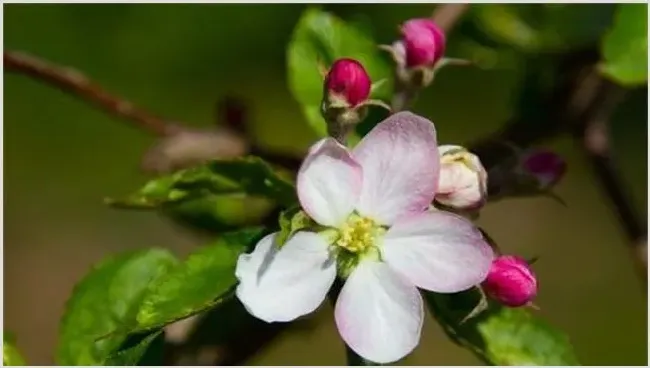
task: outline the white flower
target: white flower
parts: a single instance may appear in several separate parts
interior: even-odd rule
[[[461,291],[483,282],[489,270],[493,254],[480,233],[470,222],[458,216],[442,211],[427,211],[437,190],[439,157],[434,126],[430,121],[408,112],[400,112],[379,123],[351,152],[331,138],[323,139],[312,147],[299,172],[297,183],[299,200],[304,210],[318,223],[330,229],[327,234],[336,234],[335,238],[305,231],[296,233],[279,251],[274,242],[277,232],[262,239],[253,252],[240,257],[235,274],[240,281],[236,294],[251,314],[267,322],[288,321],[312,312],[322,303],[335,279],[338,270],[348,277],[336,302],[335,318],[340,334],[349,347],[362,357],[378,363],[387,363],[399,360],[413,350],[419,341],[423,320],[423,303],[417,287],[446,294]]]
[[[435,197],[436,201],[448,207],[455,209],[471,209],[479,207],[483,205],[487,197],[487,174],[478,157],[460,146],[450,145],[444,145],[439,147],[440,161],[440,174],[437,193]]]

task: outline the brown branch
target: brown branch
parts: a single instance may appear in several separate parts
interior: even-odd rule
[[[575,127],[573,134],[575,141],[584,148],[584,153],[592,167],[593,173],[605,195],[608,199],[629,241],[633,256],[642,272],[643,280],[647,283],[647,229],[646,222],[642,221],[631,200],[627,189],[614,162],[610,140],[609,127],[611,117],[617,106],[623,98],[626,90],[597,75],[597,70],[592,70],[593,85],[598,85],[602,91],[603,98],[595,103],[591,109],[587,109]]]
[[[498,196],[503,187],[499,180],[500,165],[508,165],[512,163],[513,150],[504,143],[523,149],[562,134],[572,134],[584,151],[599,183],[610,202],[627,237],[636,263],[640,265],[643,282],[647,282],[647,226],[634,208],[612,158],[607,124],[611,115],[624,94],[624,89],[601,77],[595,68],[599,57],[597,50],[586,50],[569,54],[560,64],[556,78],[556,87],[546,96],[534,96],[538,99],[537,106],[532,107],[521,106],[518,114],[500,130],[467,146],[480,157],[490,176],[488,192],[490,196]],[[524,83],[524,88],[532,88],[530,84]],[[529,74],[535,74],[537,70],[531,69]]]
[[[25,53],[13,51],[4,51],[4,70],[28,75],[37,80],[49,83],[64,91],[71,93],[100,109],[129,121],[150,133],[161,136],[165,136],[175,133],[179,128],[175,125],[167,122],[163,119],[138,108],[128,101],[117,96],[111,94],[90,80],[83,74],[74,69],[58,66]]]
[[[453,4],[448,4],[438,5],[433,12],[431,18],[445,33],[449,33],[463,15],[469,8],[470,4],[468,3],[463,4],[461,3],[455,3]]]
[[[227,97],[217,108],[225,127],[212,127],[208,129],[196,129],[173,123],[137,107],[125,99],[110,93],[80,72],[72,68],[60,66],[26,53],[15,51],[4,51],[4,71],[27,75],[38,81],[50,84],[110,114],[121,118],[148,133],[163,137],[145,155],[141,166],[145,171],[160,174],[196,164],[212,158],[234,157],[249,154],[257,155],[276,165],[292,168],[297,168],[301,162],[299,158],[267,151],[253,142],[245,123],[246,116],[245,106],[239,101]]]

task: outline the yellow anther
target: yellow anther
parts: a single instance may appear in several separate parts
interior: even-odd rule
[[[356,253],[364,252],[369,248],[373,246],[376,230],[378,229],[373,220],[366,218],[355,217],[349,218],[348,222],[341,226],[339,239],[336,243],[337,246],[344,248],[351,252]]]

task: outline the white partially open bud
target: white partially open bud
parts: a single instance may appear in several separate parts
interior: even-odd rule
[[[460,146],[450,145],[439,146],[440,159],[441,161],[438,189],[435,199],[438,203],[450,208],[464,210],[475,209],[481,206],[485,203],[487,195],[487,174],[478,157]]]

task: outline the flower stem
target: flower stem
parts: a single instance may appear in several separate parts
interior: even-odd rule
[[[367,360],[357,354],[348,346],[344,342],[346,350],[347,364],[349,366],[378,366],[382,364],[380,364]],[[344,284],[344,280],[337,278],[334,283],[328,294],[328,298],[333,307],[335,305],[337,299]]]
[[[401,111],[407,110],[411,104],[415,99],[418,93],[409,88],[403,87],[398,89],[395,93],[391,102],[391,112],[394,113]]]

